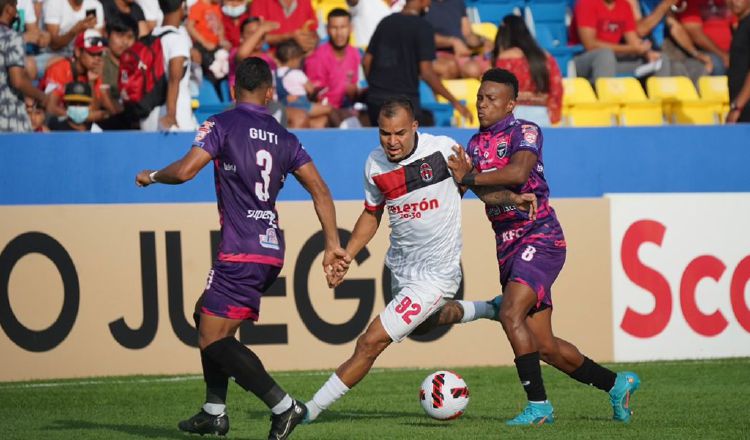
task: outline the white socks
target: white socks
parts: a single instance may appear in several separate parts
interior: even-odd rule
[[[291,397],[287,393],[282,400],[271,409],[272,413],[276,415],[281,414],[288,410],[294,403]]]
[[[203,410],[207,413],[214,416],[217,416],[225,412],[226,408],[226,404],[222,404],[210,403],[206,402],[203,406]]]
[[[470,301],[456,300],[462,307],[464,311],[463,318],[459,321],[462,323],[470,322],[481,318],[490,319],[494,318],[494,308],[490,303],[483,301]]]
[[[345,385],[337,375],[334,372],[321,388],[316,392],[311,401],[307,402],[308,413],[307,417],[309,421],[315,420],[319,415],[323,411],[329,407],[336,401],[342,397],[351,389]]]

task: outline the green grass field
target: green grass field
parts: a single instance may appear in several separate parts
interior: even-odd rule
[[[631,369],[642,377],[642,386],[632,401],[634,420],[629,426],[612,422],[608,396],[592,387],[586,387],[549,367],[543,369],[549,398],[555,406],[556,424],[539,427],[507,428],[503,422],[523,408],[524,396],[513,368],[457,368],[470,387],[471,399],[465,416],[450,422],[433,421],[425,416],[417,400],[419,384],[431,370],[375,370],[360,384],[312,425],[297,427],[292,439],[503,439],[507,438],[638,439],[750,439],[750,359],[668,362],[609,365],[618,370]],[[1,439],[186,439],[192,437],[177,431],[175,422],[194,413],[202,403],[202,381],[198,376],[169,378],[135,377],[24,383],[0,383]],[[231,439],[265,439],[269,425],[268,412],[258,400],[231,383],[229,394]],[[282,386],[299,398],[307,400],[324,381],[331,372],[290,372],[274,374]]]

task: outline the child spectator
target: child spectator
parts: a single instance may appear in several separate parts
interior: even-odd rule
[[[277,47],[276,56],[280,63],[276,73],[277,94],[280,102],[286,106],[289,128],[325,128],[327,119],[332,110],[331,106],[311,101],[307,95],[311,95],[314,99],[321,90],[311,83],[301,68],[304,55],[302,47],[293,40],[289,40],[282,43]]]
[[[185,26],[194,44],[194,51],[198,51],[198,56],[194,53],[193,60],[201,65],[204,75],[214,83],[226,75],[216,74],[217,70],[212,71],[211,66],[217,56],[217,52],[221,49],[229,50],[232,46],[225,38],[222,20],[222,12],[218,0],[197,0],[190,9]]]
[[[66,85],[63,98],[66,109],[65,117],[57,118],[54,117],[49,120],[48,124],[50,131],[92,131],[92,124],[90,121],[90,114],[91,106],[93,101],[91,88],[89,84],[84,82],[71,82]]]

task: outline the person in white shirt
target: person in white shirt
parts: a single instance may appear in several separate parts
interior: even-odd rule
[[[162,26],[162,23],[164,18],[164,14],[160,8],[158,0],[136,0],[136,2],[142,9],[146,20],[148,33],[152,32],[154,28]]]
[[[355,38],[355,46],[364,48],[368,46],[370,40],[377,26],[381,20],[390,14],[400,12],[406,0],[347,0],[347,4],[351,15],[353,34]]]
[[[103,8],[99,0],[47,0],[44,6],[44,20],[45,26],[50,35],[50,50],[59,55],[69,57],[73,52],[73,42],[78,34],[83,32],[87,29],[96,29],[100,31],[104,31],[105,21]]]
[[[352,256],[357,255],[376,234],[384,211],[388,212],[391,230],[390,243],[385,263],[392,273],[392,299],[358,339],[354,354],[342,364],[306,405],[308,410],[307,421],[310,422],[364,378],[379,355],[393,342],[399,342],[412,333],[421,334],[437,326],[469,322],[480,318],[497,319],[500,296],[491,301],[468,301],[452,300],[461,282],[461,200],[464,189],[456,185],[447,162],[457,141],[447,137],[417,132],[418,125],[411,102],[404,97],[387,100],[381,108],[378,121],[381,146],[370,153],[365,166],[365,207],[356,224],[346,248],[348,256],[330,272],[329,284],[336,285],[342,281]],[[485,203],[507,206],[514,205],[535,215],[536,197],[532,194],[519,195],[507,190],[492,190],[478,194]]]
[[[192,112],[189,79],[190,51],[192,44],[185,28],[181,25],[186,15],[184,0],[158,0],[164,15],[163,25],[154,29],[152,34],[156,36],[163,35],[161,39],[168,85],[165,104],[154,109],[148,117],[141,121],[141,129],[145,131],[157,131],[161,130],[180,131],[192,131],[197,129],[197,122]]]

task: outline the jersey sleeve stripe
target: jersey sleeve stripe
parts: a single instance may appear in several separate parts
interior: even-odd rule
[[[232,254],[218,253],[218,261],[245,263],[254,263],[267,264],[272,266],[281,267],[283,266],[283,259],[281,259],[269,256],[257,254]]]
[[[382,203],[378,205],[371,205],[366,202],[364,202],[365,210],[366,210],[370,212],[375,212],[383,209],[385,205],[385,202]]]

